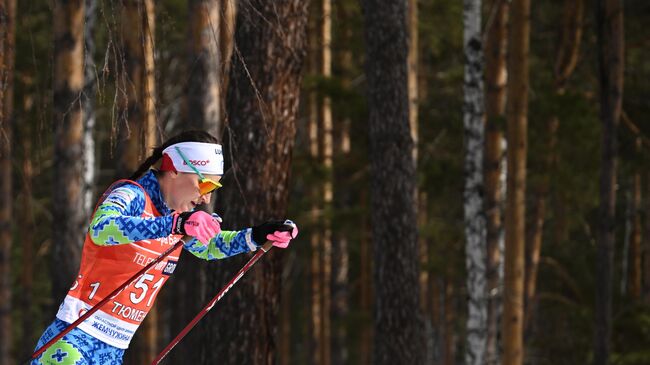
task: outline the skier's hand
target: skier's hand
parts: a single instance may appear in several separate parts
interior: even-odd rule
[[[172,233],[192,236],[202,243],[207,245],[213,237],[217,235],[221,231],[220,224],[221,219],[217,216],[214,216],[202,211],[195,211],[191,212],[186,212],[175,214],[172,227]]]
[[[290,241],[298,235],[298,229],[296,224],[290,220],[286,220],[284,221],[269,221],[257,226],[252,227],[252,238],[257,246],[262,246],[267,241],[271,241],[274,247],[285,248],[289,245]]]

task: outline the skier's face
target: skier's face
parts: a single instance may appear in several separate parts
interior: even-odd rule
[[[184,212],[193,210],[197,205],[204,204],[209,204],[211,199],[211,192],[202,196],[199,185],[200,179],[198,175],[194,173],[178,173],[172,172],[168,174],[168,183],[163,192],[164,197],[167,204],[170,208],[178,212]],[[218,175],[203,175],[207,178],[217,182],[222,178]]]

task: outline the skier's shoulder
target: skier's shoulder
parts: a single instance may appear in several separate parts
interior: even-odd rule
[[[133,181],[127,180],[121,180],[111,185],[104,195],[105,197],[102,204],[115,204],[125,209],[136,204],[136,206],[144,205],[145,199],[145,192],[141,185]]]

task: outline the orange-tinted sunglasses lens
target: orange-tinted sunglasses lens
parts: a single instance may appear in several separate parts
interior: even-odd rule
[[[199,188],[201,195],[206,195],[219,188],[223,186],[220,183],[206,178],[207,179],[202,179],[199,183]]]

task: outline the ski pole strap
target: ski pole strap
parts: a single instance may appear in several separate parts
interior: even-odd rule
[[[235,284],[259,259],[262,255],[268,251],[273,247],[273,242],[267,241],[255,255],[241,268],[230,282],[220,290],[218,294],[195,316],[189,324],[185,326],[181,332],[164,348],[152,362],[151,365],[158,365],[166,356],[186,335],[196,324],[200,320],[211,310],[214,306]]]
[[[32,361],[44,352],[53,344],[64,336],[103,306],[107,302],[117,295],[122,290],[137,278],[143,274],[149,269],[165,258],[175,250],[184,244],[184,240],[179,240],[176,244],[164,252],[157,258],[153,261],[145,266],[139,271],[114,290],[101,301],[91,308],[74,322],[40,348],[34,352],[30,359],[24,363]]]

